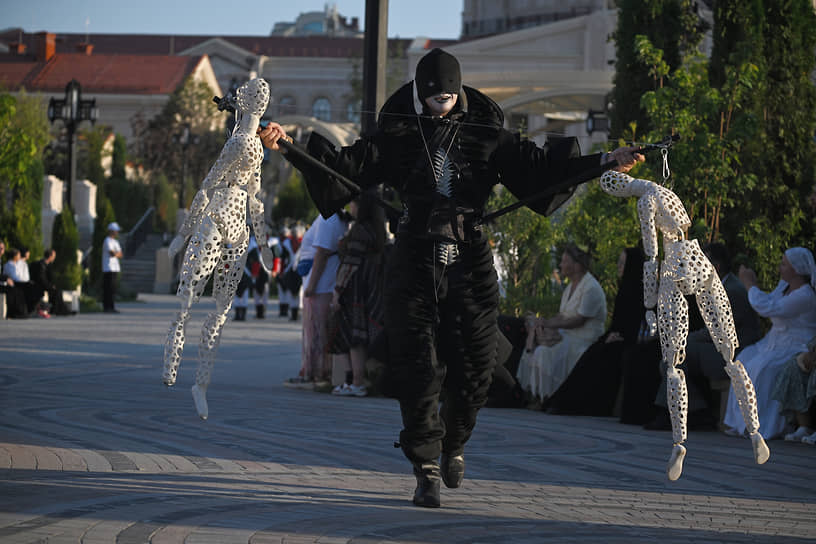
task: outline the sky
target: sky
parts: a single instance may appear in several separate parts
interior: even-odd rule
[[[293,22],[300,12],[322,11],[327,3],[336,5],[340,16],[359,17],[361,28],[364,24],[365,0],[208,0],[0,0],[0,29],[20,27],[26,32],[115,33],[223,35],[246,35],[267,36],[276,22]],[[461,16],[464,0],[389,0],[388,37],[412,38],[419,36],[440,39],[458,39],[461,28]]]

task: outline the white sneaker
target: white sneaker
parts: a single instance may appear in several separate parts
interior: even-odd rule
[[[333,388],[331,394],[334,395],[338,395],[342,396],[347,395],[348,384],[343,383],[343,384],[338,385]]]
[[[795,432],[787,434],[783,437],[785,441],[798,442],[802,442],[803,438],[809,435],[814,431],[804,426],[799,426]]]
[[[816,431],[808,436],[803,437],[801,440],[803,443],[811,445],[816,445]]]
[[[367,390],[364,385],[358,386],[351,384],[343,384],[342,388],[336,393],[332,393],[342,396],[350,396],[363,397],[367,396]]]
[[[368,395],[365,385],[357,386],[353,385],[348,386],[349,394],[358,397],[364,397]]]

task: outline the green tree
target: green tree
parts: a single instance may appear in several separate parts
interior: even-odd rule
[[[762,285],[771,288],[778,278],[777,266],[785,248],[795,245],[813,246],[815,223],[807,207],[807,198],[813,186],[816,157],[813,135],[816,128],[816,89],[810,77],[816,62],[813,52],[816,47],[816,16],[806,0],[790,0],[763,8],[760,21],[740,16],[745,29],[731,28],[730,36],[753,36],[756,28],[762,28],[762,36],[753,38],[752,46],[722,45],[721,51],[730,50],[727,59],[719,58],[724,79],[719,87],[712,86],[708,63],[699,57],[689,56],[683,66],[671,74],[665,87],[644,96],[642,103],[657,130],[650,136],[656,138],[671,131],[681,134],[682,140],[670,153],[675,191],[682,199],[703,237],[725,241],[735,254],[743,254],[757,271]],[[762,56],[745,59],[749,52],[758,50],[756,43],[761,44]],[[652,179],[659,179],[660,165],[651,163]]]
[[[812,248],[816,233],[812,219],[813,213],[807,206],[807,199],[816,178],[816,145],[813,140],[816,129],[816,88],[811,78],[816,66],[816,15],[809,0],[779,0],[765,5],[762,44],[764,73],[760,90],[761,108],[756,113],[761,128],[757,138],[752,142],[751,154],[743,159],[756,175],[756,183],[747,191],[744,207],[739,211],[747,221],[734,218],[733,228],[739,228],[740,238],[754,262],[762,286],[773,287],[778,277],[777,266],[784,250],[794,244]]]
[[[726,82],[726,66],[738,66],[747,62],[756,64],[762,57],[763,38],[762,21],[764,20],[762,0],[718,0],[713,6],[714,22],[712,36],[713,41],[710,62],[709,76],[712,87],[718,88]]]
[[[651,128],[646,113],[640,106],[639,98],[643,93],[660,87],[662,81],[649,72],[649,67],[639,60],[635,38],[639,34],[643,34],[659,49],[663,51],[663,60],[672,70],[680,65],[683,54],[694,50],[699,43],[705,30],[705,25],[696,14],[695,3],[691,0],[620,0],[618,4],[617,27],[613,36],[616,49],[616,70],[611,98],[610,124],[611,132],[616,138],[635,138],[634,132],[645,133]]]
[[[15,98],[7,93],[0,93],[0,231],[4,232],[10,244],[18,247],[25,246],[31,251],[32,257],[40,256],[42,249],[41,222],[41,204],[44,169],[42,163],[42,153],[49,140],[48,125],[42,100],[22,92]]]
[[[190,190],[185,190],[185,206],[189,205],[196,191],[220,153],[225,140],[223,128],[226,115],[218,111],[212,100],[215,92],[205,83],[188,77],[172,95],[159,114],[149,121],[139,117],[133,121],[135,138],[138,143],[133,151],[134,157],[150,172],[165,174],[174,186],[180,187],[185,161],[187,179],[191,186]],[[191,135],[198,143],[190,144],[186,150],[177,141],[185,124],[190,124]]]
[[[82,280],[82,269],[77,259],[79,240],[79,234],[71,209],[66,207],[62,212],[55,217],[52,236],[53,240],[53,246],[58,256],[53,265],[54,282],[61,290],[76,290]]]
[[[296,170],[292,168],[292,172],[286,183],[281,186],[278,191],[276,196],[276,200],[271,213],[272,220],[277,224],[281,224],[286,219],[301,221],[309,223],[315,218],[318,212],[311,199],[308,194],[305,183],[301,174]]]
[[[156,179],[154,183],[154,205],[156,209],[156,219],[155,223],[159,232],[174,233],[175,229],[178,206],[177,205],[177,199],[173,190],[164,174],[160,174]]]
[[[550,218],[537,214],[528,208],[524,207],[498,218],[490,226],[492,244],[499,257],[504,274],[505,297],[500,301],[500,312],[511,315],[523,315],[529,312],[541,314],[550,314],[558,311],[560,290],[552,275],[557,264],[555,252],[556,234]],[[516,200],[509,191],[499,187],[490,198],[487,209],[496,210],[515,202]]]
[[[127,231],[136,225],[145,212],[154,203],[154,189],[141,180],[131,180],[126,178],[127,147],[124,137],[118,134],[114,137],[112,156],[111,177],[106,181],[107,189],[107,194],[113,207],[115,215],[123,230]]]

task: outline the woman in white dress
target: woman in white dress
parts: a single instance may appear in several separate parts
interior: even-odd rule
[[[749,302],[757,313],[771,320],[772,326],[768,333],[758,342],[744,348],[739,357],[754,384],[756,392],[761,435],[766,439],[775,438],[783,433],[785,426],[785,416],[781,413],[779,401],[772,399],[772,391],[779,372],[794,355],[807,350],[807,343],[816,333],[816,267],[812,253],[807,248],[795,247],[785,251],[779,268],[781,280],[773,292],[765,293],[758,288],[756,276],[752,269],[740,267],[739,276],[748,291]],[[727,434],[744,434],[745,426],[735,396],[731,390],[724,421]]]
[[[550,397],[566,379],[585,350],[603,334],[606,317],[606,298],[601,286],[589,271],[589,255],[574,246],[568,246],[561,257],[560,272],[569,279],[569,284],[563,292],[558,315],[550,318],[543,318],[528,322],[528,344],[519,364],[517,376],[522,388],[541,401]],[[537,336],[539,345],[533,349],[533,340]]]

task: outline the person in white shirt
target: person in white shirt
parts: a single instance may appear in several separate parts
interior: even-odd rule
[[[322,382],[330,385],[331,371],[331,358],[328,352],[328,333],[327,329],[330,304],[335,285],[339,259],[337,252],[339,240],[345,235],[348,225],[348,220],[345,215],[335,214],[328,219],[318,216],[304,236],[298,255],[299,273],[304,270],[303,265],[312,260],[310,269],[303,279],[303,330],[302,367],[299,376],[288,380],[284,385],[310,388]]]
[[[109,313],[119,313],[114,304],[116,290],[117,278],[118,273],[121,271],[119,259],[123,257],[122,249],[117,239],[121,229],[117,222],[112,222],[107,227],[108,236],[104,240],[102,247],[103,294],[103,311]]]

